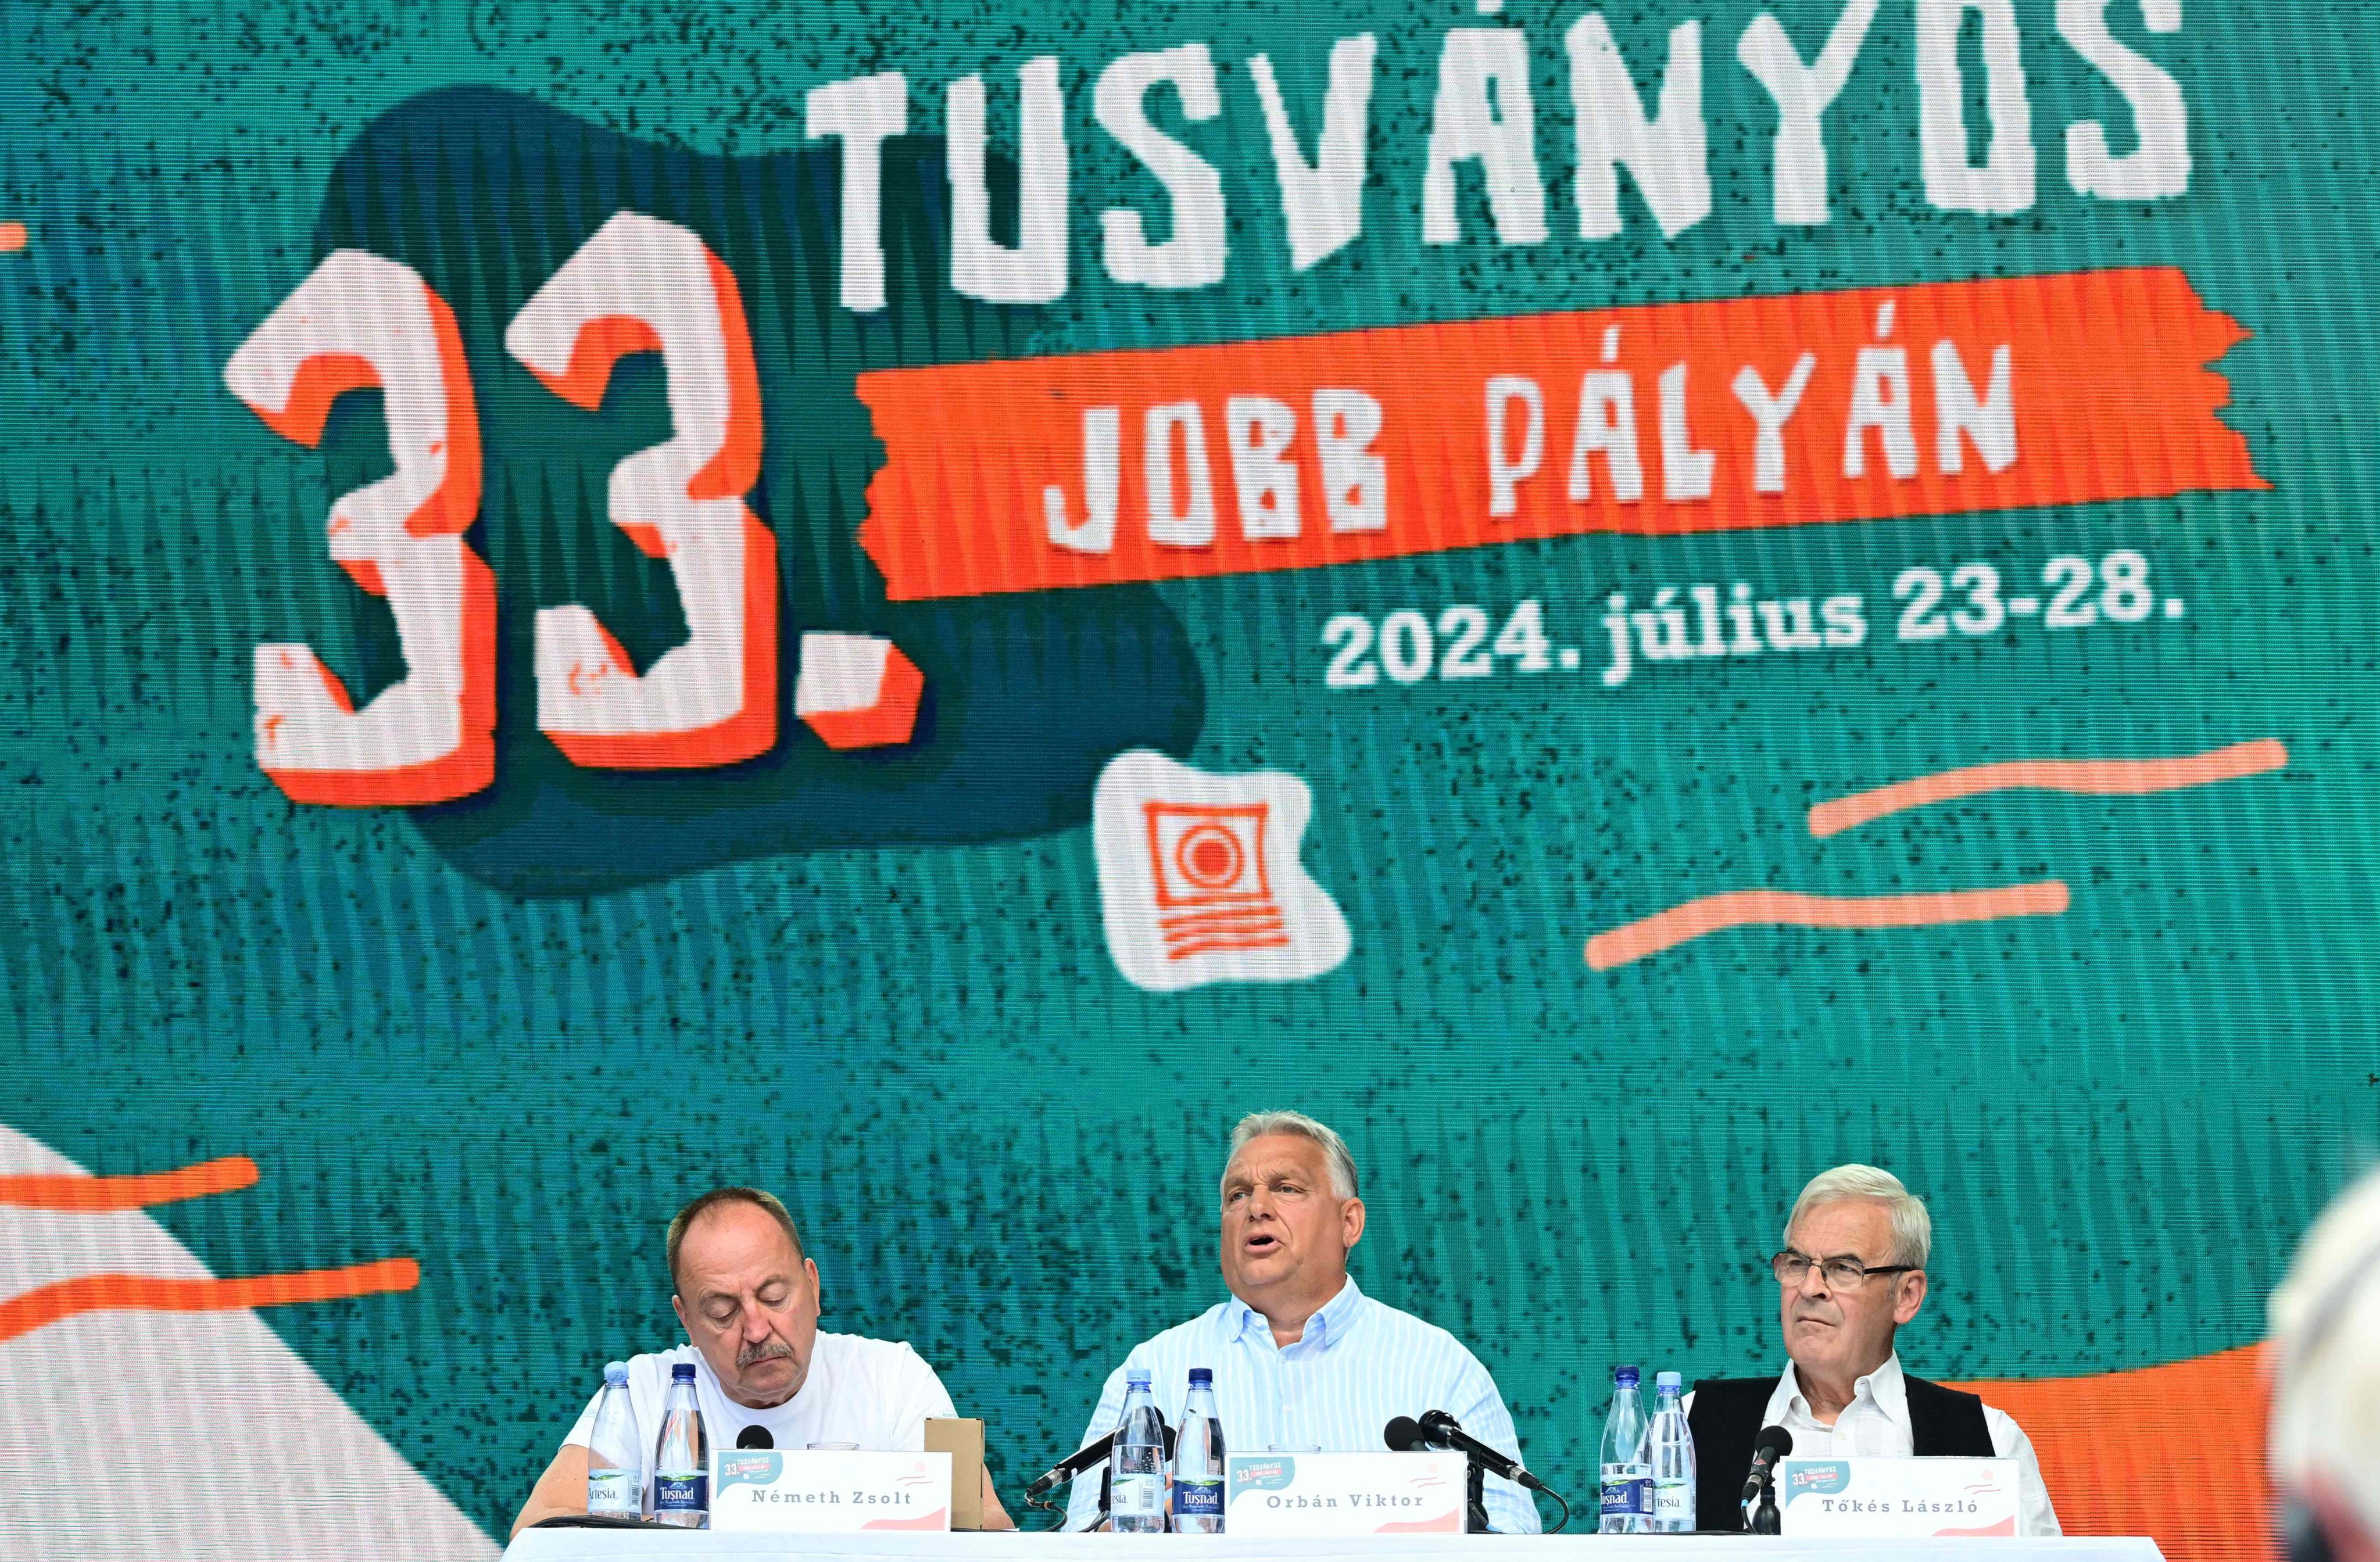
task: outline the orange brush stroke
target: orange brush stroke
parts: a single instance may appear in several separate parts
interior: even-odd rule
[[[2053,760],[2008,762],[1957,769],[1814,805],[1808,815],[1808,826],[1814,837],[1825,838],[1903,810],[1994,792],[2023,789],[2100,795],[2140,795],[2240,779],[2286,768],[2289,751],[2279,740],[2257,740],[2183,757],[2139,760]]]
[[[249,1188],[259,1181],[259,1168],[249,1156],[227,1156],[165,1172],[131,1176],[30,1175],[0,1176],[0,1206],[90,1213],[130,1210]]]
[[[1917,926],[2034,915],[2057,915],[2069,909],[2070,896],[2064,882],[2053,880],[1983,890],[1864,898],[1828,897],[1768,890],[1739,890],[1701,898],[1589,938],[1585,950],[1591,969],[1605,970],[1643,959],[1689,940],[1729,928],[1755,925],[1848,928]]]
[[[191,1313],[234,1310],[413,1290],[419,1283],[419,1263],[403,1257],[347,1267],[234,1278],[169,1278],[114,1273],[95,1274],[43,1286],[0,1302],[0,1343],[82,1313],[128,1310]]]
[[[10,253],[24,249],[29,242],[29,231],[23,223],[15,221],[0,222],[0,253]]]
[[[2069,1535],[2148,1535],[2170,1562],[2265,1562],[2274,1556],[2271,1496],[2265,1458],[2268,1409],[2264,1345],[2252,1345],[2143,1369],[2073,1378],[1957,1384],[2010,1415],[2031,1437],[2063,1531]]]

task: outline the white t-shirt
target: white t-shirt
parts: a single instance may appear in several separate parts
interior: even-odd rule
[[[689,1344],[628,1361],[628,1388],[643,1452],[648,1461],[661,1423],[662,1402],[677,1362],[692,1362],[706,1436],[712,1447],[735,1448],[746,1426],[767,1426],[778,1449],[800,1450],[814,1443],[850,1443],[866,1451],[922,1452],[924,1419],[954,1416],[953,1402],[934,1371],[905,1342],[890,1342],[822,1331],[818,1333],[808,1375],[801,1389],[784,1404],[763,1410],[730,1401],[711,1368]],[[589,1447],[596,1399],[591,1399],[565,1439],[565,1446]]]

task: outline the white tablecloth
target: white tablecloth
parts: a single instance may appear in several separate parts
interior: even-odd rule
[[[2147,1538],[1845,1540],[1812,1541],[1755,1536],[1376,1536],[1342,1539],[979,1533],[720,1534],[702,1532],[545,1530],[524,1532],[504,1553],[504,1562],[700,1562],[727,1558],[797,1562],[2164,1562],[2155,1544]]]

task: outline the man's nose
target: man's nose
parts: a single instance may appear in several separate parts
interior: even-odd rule
[[[1805,1297],[1818,1298],[1828,1295],[1828,1291],[1821,1266],[1813,1263],[1805,1271],[1800,1288],[1801,1293]]]

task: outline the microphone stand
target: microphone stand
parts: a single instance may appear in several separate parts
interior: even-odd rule
[[[1774,1466],[1760,1473],[1756,1506],[1749,1502],[1745,1504],[1746,1528],[1750,1533],[1777,1536],[1781,1532],[1781,1516],[1776,1500]]]
[[[1481,1464],[1466,1456],[1466,1502],[1465,1532],[1475,1534],[1485,1534],[1490,1532],[1484,1501],[1486,1471]]]

